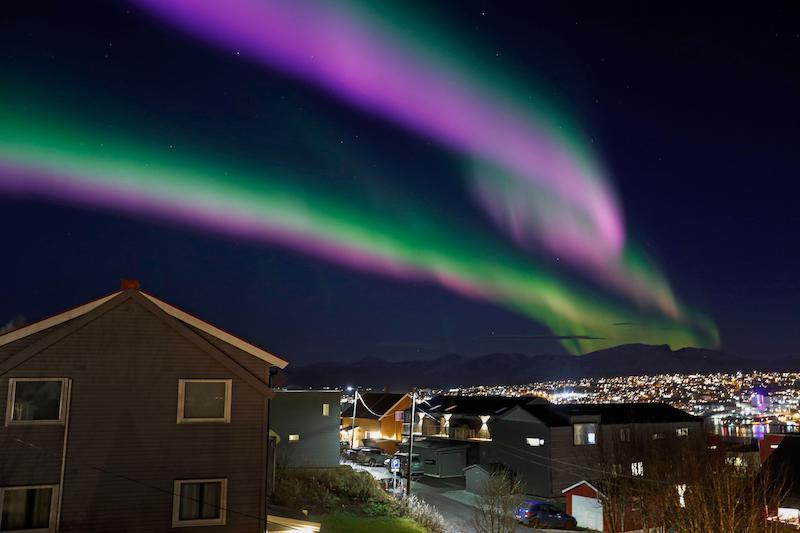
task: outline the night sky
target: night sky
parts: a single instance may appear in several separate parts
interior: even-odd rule
[[[522,84],[530,83],[558,102],[582,127],[616,188],[628,231],[665,274],[679,298],[716,323],[724,350],[753,357],[797,354],[796,332],[800,319],[800,210],[797,206],[798,144],[800,137],[800,7],[774,3],[751,11],[692,6],[594,3],[472,2],[437,3],[420,28],[401,28],[410,35],[440,28],[466,42],[473,52]],[[564,350],[544,325],[505,306],[460,295],[426,279],[399,280],[326,262],[298,250],[162,218],[0,191],[0,223],[4,236],[0,291],[0,325],[18,315],[35,320],[117,290],[120,278],[140,278],[144,290],[285,357],[293,365],[328,359],[352,360],[368,356],[398,359],[433,357],[452,352],[475,355],[491,352],[560,353]],[[328,191],[356,190],[375,212],[395,206],[428,206],[500,240],[504,236],[483,216],[464,187],[458,158],[432,140],[342,101],[320,88],[184,32],[133,2],[14,2],[0,17],[0,85],[29,87],[55,105],[108,125],[137,119],[142,138],[152,131],[175,140],[174,151],[188,138],[196,149],[289,170]]]

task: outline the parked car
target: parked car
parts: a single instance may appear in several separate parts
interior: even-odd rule
[[[515,513],[515,517],[518,522],[526,526],[535,527],[565,529],[574,529],[578,526],[575,518],[551,504],[533,500],[526,500],[520,505]]]
[[[421,457],[417,454],[412,454],[412,468],[411,475],[413,479],[424,475],[424,465]],[[404,452],[397,452],[392,457],[400,459],[400,469],[399,474],[403,477],[407,477],[407,458],[408,454]],[[384,463],[388,471],[391,471],[391,458],[388,458]]]
[[[362,447],[358,451],[354,459],[357,463],[370,466],[377,466],[383,464],[386,459],[390,457],[384,450],[377,448]]]

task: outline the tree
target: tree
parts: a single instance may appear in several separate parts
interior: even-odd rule
[[[524,488],[519,479],[506,469],[499,469],[489,475],[487,479],[482,485],[473,517],[473,524],[475,533],[511,533],[516,531],[517,523],[514,514],[523,498]]]

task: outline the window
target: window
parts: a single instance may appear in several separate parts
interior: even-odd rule
[[[619,433],[619,438],[621,442],[630,442],[630,428],[628,427],[623,427],[625,428],[620,428]]]
[[[230,422],[232,381],[215,379],[180,379],[178,397],[178,423],[213,422]]]
[[[643,462],[641,461],[637,461],[639,462],[635,462],[631,463],[631,472],[632,476],[643,476]]]
[[[174,485],[173,514],[173,527],[178,527],[212,525],[225,525],[226,521],[227,479],[199,479],[195,480],[175,480]]]
[[[328,416],[330,415],[330,404],[328,403],[323,403],[322,406],[322,415],[327,417]]]
[[[32,486],[30,487],[16,487],[0,488],[0,531],[49,531],[55,520],[54,516],[56,499],[57,486]]]
[[[687,427],[676,428],[676,434],[679,438],[683,438],[688,437],[689,433],[689,428]]]
[[[665,438],[665,434],[662,432],[657,432],[652,434],[652,440],[662,440]]]
[[[534,438],[526,438],[526,445],[536,447],[543,446],[545,442],[543,438],[538,438],[532,437]]]
[[[21,424],[56,424],[63,423],[66,409],[64,409],[66,394],[66,378],[10,378],[9,383],[9,388],[6,417],[6,425]]]
[[[685,508],[686,506],[685,496],[686,490],[686,484],[679,484],[675,486],[677,487],[676,488],[679,499],[679,504],[681,508]]]
[[[290,434],[288,438],[289,441],[292,442],[296,442],[300,440],[300,435],[298,434]]]
[[[594,423],[573,424],[574,441],[574,445],[596,445],[597,441],[597,424]]]

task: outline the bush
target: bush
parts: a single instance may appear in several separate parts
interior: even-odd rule
[[[405,498],[400,501],[400,509],[402,514],[420,525],[430,533],[446,533],[446,525],[442,516],[434,507],[412,495]]]
[[[382,491],[375,479],[368,472],[354,471],[350,466],[341,466],[336,468],[326,469],[286,469],[278,472],[273,500],[276,504],[294,508],[311,510],[316,513],[328,513],[351,507],[365,505],[375,501],[389,501],[388,495]]]

